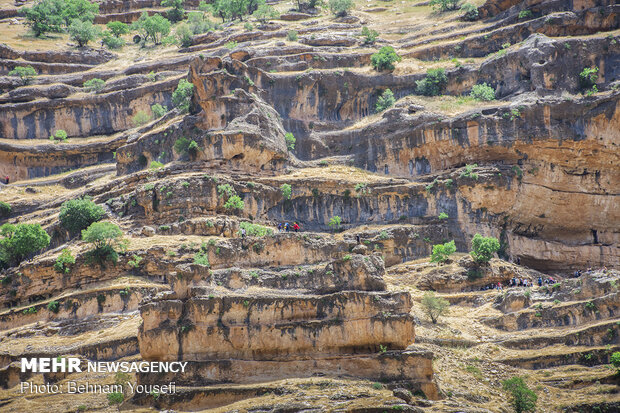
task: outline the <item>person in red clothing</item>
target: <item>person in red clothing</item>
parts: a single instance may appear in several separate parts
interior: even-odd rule
[[[293,230],[296,232],[298,232],[300,228],[300,227],[296,221],[293,226]]]
[[[9,178],[8,174],[5,178],[5,182],[8,186],[9,182]]]

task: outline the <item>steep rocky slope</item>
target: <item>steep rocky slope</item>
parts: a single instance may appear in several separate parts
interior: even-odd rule
[[[0,3],[0,28],[7,36],[0,48],[0,176],[10,176],[11,185],[0,185],[0,199],[12,207],[1,223],[39,222],[52,238],[49,249],[0,274],[0,411],[116,411],[103,394],[23,395],[18,383],[75,380],[109,384],[125,378],[85,372],[57,377],[20,373],[20,357],[75,355],[87,360],[188,360],[188,371],[182,375],[140,374],[128,378],[143,385],[177,381],[177,394],[127,394],[121,409],[141,411],[369,411],[497,412],[510,411],[501,380],[522,375],[538,396],[539,411],[618,411],[618,376],[609,366],[611,353],[620,350],[618,303],[620,220],[620,83],[619,6],[611,1],[496,1],[476,2],[480,19],[471,22],[460,19],[460,12],[436,13],[424,2],[357,2],[349,17],[335,18],[326,11],[316,15],[289,12],[291,4],[274,3],[282,18],[249,30],[239,23],[193,37],[191,47],[128,45],[120,51],[69,47],[65,41],[28,39],[24,25],[8,25],[19,10]],[[57,217],[63,201],[90,196],[123,231],[128,243],[117,264],[103,268],[88,264],[88,245],[65,231]],[[102,2],[96,23],[136,20],[143,11],[165,12],[159,1]],[[157,103],[172,108],[172,94],[182,78],[194,85],[189,114],[174,109],[137,127],[131,118]],[[499,238],[502,249],[481,273],[466,253],[475,233]],[[416,83],[432,68],[444,68],[448,80],[441,96],[426,97],[416,93]],[[429,289],[451,302],[450,313],[433,325],[419,302]],[[403,58],[391,72],[372,70],[369,56],[390,44]],[[428,262],[433,245],[454,239],[459,254],[446,266]],[[530,288],[485,289],[515,278],[535,280],[550,276],[558,282]],[[27,63],[40,74],[26,87],[7,72]],[[473,85],[487,83],[496,91],[493,101],[481,101],[468,97]],[[60,274],[53,265],[64,247],[77,257],[69,272]],[[241,237],[241,226],[251,222],[272,229],[262,236]],[[221,188],[225,184],[241,198],[244,208],[231,211]],[[579,76],[584,68],[598,68],[594,89],[585,90]],[[377,100],[388,87],[397,99],[393,107],[376,112]],[[87,94],[82,83],[95,77],[107,81],[103,90]],[[276,231],[280,222],[299,222],[300,233]],[[380,32],[371,45],[360,35],[363,26]],[[192,153],[174,148],[182,138],[196,143]],[[61,128],[69,140],[58,144],[47,139]],[[288,149],[285,133],[295,134],[295,149]],[[342,221],[337,232],[330,222],[337,215]]]

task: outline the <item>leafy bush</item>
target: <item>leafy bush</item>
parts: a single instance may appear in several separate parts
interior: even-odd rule
[[[185,15],[185,11],[183,7],[184,0],[163,0],[160,4],[165,7],[170,7],[172,8],[166,11],[166,15],[169,20],[174,23],[178,22],[184,19]]]
[[[248,222],[240,222],[240,228],[245,229],[248,236],[252,236],[261,237],[273,235],[273,230],[270,228],[256,224]]]
[[[217,26],[211,21],[202,13],[190,12],[188,15],[188,19],[187,23],[191,31],[195,35],[205,33],[214,30]]]
[[[97,78],[93,78],[83,83],[83,88],[88,92],[98,92],[102,90],[105,86],[105,81],[101,79]]]
[[[460,175],[461,178],[472,178],[476,180],[478,179],[478,175],[472,171],[475,168],[479,166],[476,164],[466,164],[465,169]]]
[[[17,264],[30,255],[48,246],[50,242],[50,237],[43,229],[40,224],[5,224],[0,227],[0,263],[7,266]]]
[[[151,162],[149,166],[150,169],[154,170],[162,168],[164,166],[161,162],[157,161],[151,161]]]
[[[291,185],[285,183],[280,186],[281,193],[283,197],[285,200],[289,200],[291,198],[292,190]]]
[[[171,25],[170,21],[158,14],[151,16],[149,16],[147,12],[143,12],[140,18],[131,25],[132,29],[136,30],[146,43],[150,38],[156,45],[161,43],[161,39],[169,34]]]
[[[500,243],[496,238],[492,237],[484,237],[479,234],[475,234],[472,240],[472,249],[470,254],[476,262],[480,264],[489,262],[493,256],[494,253],[500,249]]]
[[[173,104],[181,113],[185,113],[189,112],[192,94],[194,85],[185,79],[181,79],[178,84],[176,89],[172,95],[172,100]]]
[[[521,19],[526,19],[531,17],[532,16],[532,12],[529,10],[521,10],[518,15],[518,18]]]
[[[189,26],[185,23],[181,23],[177,28],[175,32],[176,39],[181,47],[188,47],[193,44],[193,40],[192,36],[193,34]]]
[[[35,36],[38,37],[48,32],[53,32],[57,33],[62,31],[62,27],[64,23],[63,16],[63,11],[65,7],[65,4],[63,0],[42,0],[34,4],[34,6],[30,8],[24,8],[24,13],[27,25],[30,26]]]
[[[76,260],[72,255],[70,250],[65,248],[56,260],[54,264],[54,268],[56,272],[61,273],[67,274],[71,271],[70,265],[75,264]]]
[[[583,91],[597,87],[596,86],[596,81],[598,78],[598,67],[591,68],[585,67],[579,75],[579,83],[582,90]]]
[[[461,6],[460,10],[464,13],[463,18],[464,20],[473,21],[477,20],[479,16],[478,8],[474,5],[470,3],[466,3]]]
[[[502,382],[504,390],[509,392],[511,396],[510,402],[516,413],[534,412],[536,409],[537,396],[533,391],[529,389],[522,377],[514,377]]]
[[[198,253],[194,254],[193,261],[196,264],[209,267],[210,263],[208,259],[208,254],[204,251],[199,251]]]
[[[447,77],[443,68],[436,69],[431,69],[427,70],[426,76],[423,80],[416,81],[416,92],[423,95],[428,96],[436,96],[441,94],[447,84]]]
[[[381,112],[394,105],[395,101],[395,98],[393,93],[390,89],[386,89],[378,99],[376,105],[375,110],[376,108],[376,112]]]
[[[65,201],[61,206],[59,218],[63,227],[67,229],[71,233],[76,233],[90,226],[91,224],[100,220],[104,217],[105,213],[102,207],[96,204],[88,197]]]
[[[275,19],[279,17],[279,12],[272,7],[266,4],[260,4],[257,9],[252,15],[260,22],[264,24],[270,20]]]
[[[47,305],[47,309],[52,312],[54,313],[58,313],[60,305],[58,301],[52,300],[54,301],[50,301]]]
[[[77,18],[73,20],[68,28],[70,39],[78,43],[78,47],[82,47],[86,46],[89,42],[94,40],[100,36],[100,31],[98,27],[93,25],[91,21],[84,21]]]
[[[110,49],[120,49],[126,45],[125,41],[121,38],[113,36],[110,32],[106,31],[103,35],[102,41],[104,45]]]
[[[353,0],[329,0],[329,8],[331,12],[335,15],[339,17],[346,16],[348,12],[352,9],[354,5]]]
[[[378,32],[374,30],[369,29],[366,25],[362,28],[361,35],[364,36],[364,43],[367,44],[374,44],[378,36]]]
[[[444,316],[448,312],[450,304],[448,301],[441,297],[437,297],[434,292],[429,291],[424,294],[422,298],[421,303],[423,310],[429,317],[434,325],[436,324],[440,316]]]
[[[118,21],[114,21],[112,22],[108,22],[106,26],[111,33],[114,37],[118,38],[122,35],[127,34],[130,32],[130,27],[126,24],[122,22]]]
[[[167,106],[163,106],[159,104],[155,104],[151,106],[151,110],[155,118],[159,118],[165,115],[168,111],[168,110]]]
[[[471,97],[478,100],[487,101],[491,101],[495,99],[495,90],[490,86],[485,83],[481,83],[483,84],[474,85],[470,94]]]
[[[430,3],[431,7],[436,11],[443,12],[454,10],[456,10],[458,6],[459,0],[431,0]]]
[[[620,352],[614,352],[610,357],[610,361],[613,366],[617,369],[619,374],[620,374]]]
[[[328,225],[332,230],[336,230],[340,229],[341,223],[342,221],[340,217],[338,216],[334,216],[329,220]]]
[[[455,252],[456,252],[456,248],[454,240],[443,244],[439,244],[433,245],[431,256],[431,262],[444,263],[449,260],[449,256]]]
[[[228,199],[224,205],[225,209],[230,211],[239,210],[243,210],[244,208],[244,201],[237,195],[233,195]]]
[[[448,214],[444,212],[441,212],[438,216],[439,219],[441,220],[445,220],[449,218]]]
[[[50,135],[50,140],[55,141],[62,141],[62,142],[66,141],[68,136],[67,132],[61,129],[62,130],[56,130],[54,134],[51,137]]]
[[[11,211],[11,207],[8,203],[1,201],[0,202],[0,217],[7,217],[10,215]]]
[[[294,150],[296,141],[296,139],[292,133],[288,132],[285,135],[285,140],[287,148],[290,151]]]
[[[373,67],[376,71],[389,70],[394,70],[394,63],[403,60],[395,51],[393,47],[389,46],[384,46],[376,53],[371,56],[371,63]]]
[[[82,231],[82,240],[93,245],[93,249],[87,252],[87,260],[92,263],[98,263],[103,269],[107,260],[115,264],[118,262],[118,252],[124,251],[125,245],[121,238],[123,234],[121,229],[116,225],[110,222],[95,222],[86,229]]]
[[[291,30],[287,32],[287,40],[290,41],[297,41],[298,39],[298,35],[297,31]]]
[[[136,127],[141,126],[151,121],[151,115],[149,115],[146,111],[142,110],[139,110],[132,118],[132,124]]]
[[[25,67],[16,67],[7,74],[10,76],[16,76],[20,77],[23,85],[26,85],[30,84],[37,74],[36,70],[30,65]]]
[[[124,394],[121,392],[112,392],[107,394],[107,398],[110,405],[119,404],[121,404],[124,400]]]
[[[236,192],[233,187],[229,184],[222,184],[217,186],[217,191],[220,198],[225,196],[230,197],[236,195]]]

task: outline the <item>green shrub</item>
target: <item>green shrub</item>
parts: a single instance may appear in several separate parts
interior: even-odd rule
[[[1,201],[0,202],[0,217],[7,217],[10,215],[11,211],[11,207],[8,203]]]
[[[185,11],[183,7],[184,0],[163,0],[161,3],[162,6],[167,7],[172,7],[166,11],[166,15],[169,20],[174,23],[181,21],[185,18]]]
[[[585,67],[579,75],[579,83],[582,90],[583,91],[589,90],[592,91],[596,88],[596,81],[598,78],[598,67],[591,68]]]
[[[458,6],[459,0],[431,0],[429,4],[430,4],[432,8],[436,11],[443,12],[454,10],[456,10]]]
[[[228,199],[224,205],[225,209],[230,211],[239,210],[243,210],[244,208],[244,201],[237,195],[233,195]]]
[[[132,124],[136,127],[141,126],[151,121],[151,115],[149,115],[146,111],[142,110],[139,110],[132,118]]]
[[[532,16],[532,12],[529,10],[521,10],[518,15],[519,20],[520,19],[524,19],[531,18]]]
[[[193,42],[193,34],[189,26],[184,23],[180,23],[175,32],[175,36],[177,40],[180,47],[188,47],[192,46]]]
[[[188,154],[192,157],[196,156],[200,149],[198,145],[194,140],[190,140],[185,137],[181,137],[175,141],[174,149],[177,153],[182,155],[184,154]]]
[[[128,262],[128,265],[133,268],[138,268],[143,260],[143,258],[139,256],[134,254]]]
[[[340,229],[341,223],[342,221],[340,217],[338,216],[334,216],[329,220],[328,225],[332,230],[336,230]]]
[[[122,35],[127,34],[131,31],[128,25],[122,22],[118,21],[114,21],[112,22],[107,22],[106,26],[110,32],[114,37],[118,38]]]
[[[364,44],[374,44],[378,36],[378,32],[374,30],[369,29],[366,25],[362,29],[361,34],[364,38]]]
[[[104,217],[105,213],[102,207],[96,204],[88,197],[65,201],[61,206],[59,218],[63,227],[73,234],[77,233],[91,225],[91,224],[100,220]]]
[[[185,79],[181,79],[179,82],[177,87],[172,96],[172,102],[175,108],[177,108],[181,113],[185,113],[189,112],[191,100],[193,93],[193,89],[194,85]]]
[[[107,398],[110,405],[119,404],[121,404],[124,400],[124,394],[121,392],[113,392],[107,394]]]
[[[288,132],[285,135],[285,140],[287,148],[290,151],[294,150],[296,141],[296,139],[292,133]]]
[[[461,6],[460,10],[464,13],[462,17],[465,20],[470,21],[474,21],[478,19],[479,15],[478,8],[474,5],[470,3],[466,3]]]
[[[504,390],[510,393],[511,397],[510,402],[516,413],[534,412],[536,409],[537,395],[531,390],[527,386],[523,378],[519,377],[514,377],[502,382]]]
[[[171,25],[169,20],[158,14],[151,16],[145,11],[137,21],[133,22],[132,29],[138,31],[138,33],[146,43],[150,38],[156,45],[161,43],[162,38],[169,34]]]
[[[394,63],[403,60],[395,51],[393,47],[389,46],[384,46],[376,53],[371,56],[371,63],[373,67],[376,71],[389,70],[394,70]]]
[[[329,0],[329,8],[331,12],[335,15],[339,17],[346,16],[348,12],[352,9],[354,5],[353,0]]]
[[[47,32],[53,32],[57,33],[62,31],[62,27],[64,23],[63,14],[65,7],[65,2],[62,0],[41,0],[33,5],[31,8],[25,7],[23,10],[27,25],[30,26],[35,36],[38,37]]]
[[[486,83],[481,83],[483,84],[474,85],[470,94],[471,97],[478,100],[487,101],[491,101],[495,99],[495,91],[492,87],[487,85]]]
[[[289,200],[290,199],[292,194],[292,190],[291,185],[285,183],[280,186],[281,193],[283,197],[285,200]]]
[[[76,261],[72,254],[70,250],[65,248],[56,260],[54,264],[54,268],[56,272],[61,273],[68,274],[71,270],[70,265],[74,265]]]
[[[234,41],[230,41],[226,43],[225,42],[224,47],[225,47],[230,50],[234,49],[238,46],[238,42]]]
[[[210,263],[208,259],[208,255],[205,251],[201,251],[195,254],[194,253],[193,262],[196,264],[209,267]]]
[[[390,89],[386,89],[380,97],[378,98],[375,109],[376,109],[376,112],[381,112],[394,105],[395,101],[394,95],[393,93]]]
[[[455,252],[456,252],[456,248],[454,240],[443,244],[439,244],[433,245],[431,256],[431,262],[444,263],[449,260],[449,256]]]
[[[58,301],[50,301],[47,305],[47,309],[50,311],[54,313],[58,313],[60,305]]]
[[[614,352],[610,357],[610,361],[613,366],[617,369],[618,374],[620,374],[620,352]]]
[[[188,19],[187,23],[191,31],[195,35],[205,33],[214,30],[217,26],[204,15],[206,14],[195,12],[190,12],[188,15]]]
[[[279,17],[279,12],[269,5],[265,4],[260,4],[256,10],[253,15],[258,21],[264,24],[270,20],[275,19]]]
[[[162,168],[164,166],[163,163],[162,163],[158,161],[151,161],[150,165],[149,166],[150,169],[154,170]]]
[[[20,77],[23,85],[27,85],[31,83],[33,79],[37,76],[37,72],[31,65],[24,67],[16,67],[7,74],[10,76],[15,76]]]
[[[448,214],[444,212],[441,212],[438,216],[439,219],[441,220],[445,220],[449,218]]]
[[[105,268],[105,263],[109,261],[116,265],[118,258],[118,252],[123,252],[126,247],[121,238],[123,234],[121,229],[116,225],[110,222],[94,222],[86,229],[82,231],[82,240],[91,244],[93,248],[86,254],[88,263],[97,263],[103,268]]]
[[[102,37],[102,41],[104,45],[110,49],[120,49],[126,45],[125,41],[121,38],[113,36],[109,31],[107,31],[103,33]]]
[[[70,39],[78,43],[78,47],[82,47],[86,46],[89,42],[94,40],[101,35],[100,31],[98,27],[93,25],[91,21],[85,21],[75,18],[71,23],[68,29]]]
[[[484,237],[479,234],[475,234],[472,240],[472,249],[470,253],[476,263],[481,264],[485,264],[489,262],[493,256],[494,253],[500,249],[500,243],[496,238],[492,237]]]
[[[101,79],[97,78],[93,78],[83,83],[83,88],[88,92],[98,92],[102,90],[105,86],[105,81]]]
[[[426,76],[423,80],[416,81],[416,93],[427,96],[436,96],[441,94],[445,88],[447,84],[447,77],[443,68],[436,69],[431,69],[427,70]]]
[[[461,178],[471,178],[476,180],[478,179],[478,175],[472,171],[475,168],[479,166],[476,164],[467,164],[464,170],[460,175]]]
[[[168,111],[168,110],[167,106],[163,106],[159,104],[155,104],[151,106],[151,110],[155,118],[159,118],[165,115]]]
[[[297,31],[291,30],[287,32],[287,40],[290,41],[297,41],[298,39],[298,35]]]
[[[426,292],[423,296],[421,302],[422,307],[424,312],[428,315],[431,320],[433,324],[437,324],[438,318],[447,314],[450,305],[448,301],[441,297],[437,297],[434,292]]]
[[[224,197],[225,196],[230,197],[236,195],[236,192],[233,187],[229,184],[222,184],[217,186],[217,191],[220,198]]]
[[[0,227],[0,262],[1,266],[8,266],[17,264],[30,255],[48,246],[50,242],[50,237],[41,226],[40,224],[5,224]]]
[[[67,140],[68,134],[63,130],[56,130],[54,134],[51,137],[50,135],[50,140],[57,142],[64,142]]]
[[[270,228],[256,224],[244,221],[240,223],[240,228],[245,230],[247,235],[250,236],[261,237],[273,235],[273,230]],[[239,231],[239,236],[241,233]]]

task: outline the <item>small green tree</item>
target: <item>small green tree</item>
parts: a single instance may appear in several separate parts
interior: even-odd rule
[[[194,35],[208,32],[214,30],[217,26],[211,21],[202,13],[194,12],[190,12],[188,15],[188,24],[190,29]]]
[[[395,101],[395,98],[393,93],[390,89],[386,89],[378,99],[376,105],[376,112],[381,112],[389,108],[394,105]]]
[[[617,374],[620,374],[620,352],[614,352],[610,357],[610,361],[613,366],[617,369]]]
[[[425,78],[416,82],[416,92],[423,95],[428,96],[436,96],[441,94],[447,84],[447,77],[443,68],[436,69],[431,69],[427,70],[427,73]]]
[[[140,18],[132,24],[132,28],[138,31],[139,35],[144,39],[146,43],[150,38],[156,45],[161,43],[161,39],[169,34],[171,25],[170,21],[158,14],[151,16],[149,16],[147,12],[143,12]]]
[[[178,84],[176,89],[172,95],[172,103],[181,113],[185,113],[189,112],[191,102],[191,98],[193,94],[193,89],[194,85],[185,79],[181,79]]]
[[[76,261],[69,249],[65,248],[56,260],[54,264],[54,269],[59,273],[68,274],[71,270],[70,264],[71,265],[75,264]]]
[[[529,389],[523,378],[519,377],[513,377],[502,382],[504,390],[510,393],[511,397],[510,402],[516,413],[521,413],[534,412],[536,409],[537,396],[533,391]]]
[[[332,13],[338,17],[346,16],[351,9],[352,9],[354,5],[353,0],[329,0],[329,8]]]
[[[90,21],[83,21],[79,19],[74,19],[68,28],[70,39],[74,40],[78,45],[78,47],[82,47],[86,46],[89,42],[94,40],[101,35],[98,27],[94,26]]]
[[[430,3],[431,7],[436,11],[443,12],[454,10],[456,10],[458,7],[459,0],[431,0]]]
[[[374,30],[369,29],[366,25],[362,28],[361,35],[364,36],[364,43],[367,44],[374,44],[378,36],[378,32]]]
[[[371,56],[371,63],[374,69],[378,71],[387,70],[394,70],[394,63],[403,60],[395,51],[393,47],[389,46],[384,46],[376,53]]]
[[[181,47],[190,47],[193,43],[193,34],[189,26],[185,23],[181,23],[177,28],[175,32],[175,36]]]
[[[129,25],[119,21],[114,21],[112,22],[108,22],[106,26],[113,36],[117,38],[130,32],[130,28]]]
[[[99,12],[99,3],[92,3],[87,0],[63,0],[64,6],[62,12],[62,16],[64,21],[64,25],[67,27],[76,19],[83,21],[93,22],[96,14]]]
[[[20,77],[23,85],[26,85],[30,84],[37,74],[36,70],[30,65],[25,67],[16,67],[7,74],[10,76],[16,76]]]
[[[96,222],[92,224],[86,229],[82,231],[82,240],[93,245],[93,249],[87,252],[87,261],[91,263],[97,263],[103,268],[105,268],[105,263],[109,261],[116,264],[118,260],[118,252],[124,251],[126,246],[121,238],[123,234],[121,229],[113,223],[104,221],[105,222]]]
[[[83,83],[83,88],[88,92],[96,92],[94,93],[101,91],[105,86],[105,81],[101,79],[97,78],[93,78]]]
[[[234,195],[229,198],[228,199],[224,205],[224,208],[229,211],[242,210],[244,209],[244,202],[238,195]]]
[[[443,244],[439,244],[433,245],[431,256],[431,262],[444,263],[448,261],[450,255],[456,252],[456,248],[454,240]]]
[[[292,133],[288,132],[285,135],[285,140],[287,148],[290,151],[294,150],[295,148],[296,139]]]
[[[298,32],[293,30],[291,30],[287,32],[287,40],[290,41],[297,41],[298,39]]]
[[[460,11],[464,13],[462,17],[465,20],[470,21],[474,21],[478,19],[479,15],[478,8],[474,5],[470,3],[466,3],[461,6]]]
[[[5,224],[0,227],[0,263],[6,266],[17,264],[30,255],[48,246],[50,242],[50,237],[43,229],[40,224]]]
[[[66,131],[61,129],[62,130],[56,130],[54,134],[51,137],[50,135],[50,140],[57,142],[64,142],[67,140],[68,136],[67,132]]]
[[[113,36],[110,31],[105,31],[102,35],[102,41],[104,45],[110,49],[120,49],[126,45],[125,41],[121,38]]]
[[[341,223],[342,221],[340,217],[338,216],[334,216],[329,220],[328,225],[332,230],[336,230],[340,229]]]
[[[292,190],[291,185],[285,183],[281,185],[280,188],[282,195],[285,200],[289,200],[290,199],[292,194]]]
[[[596,81],[598,78],[598,67],[591,68],[587,67],[582,70],[582,71],[579,75],[579,83],[582,91],[591,90],[589,91],[596,92],[597,90],[596,85]]]
[[[470,253],[476,263],[481,264],[485,264],[489,262],[493,256],[494,253],[500,249],[500,243],[496,238],[492,237],[484,237],[479,234],[475,234],[473,238],[471,243],[472,249]]]
[[[59,218],[63,227],[67,229],[70,233],[75,234],[91,225],[91,224],[100,220],[104,217],[105,213],[102,207],[96,204],[88,197],[65,201],[61,206]]]
[[[256,19],[263,24],[267,23],[270,20],[275,19],[279,17],[279,12],[269,5],[265,4],[260,4],[257,9],[253,14]]]
[[[423,296],[421,302],[424,311],[428,316],[431,320],[433,324],[436,324],[440,316],[444,316],[448,312],[450,304],[448,301],[441,297],[437,297],[434,292],[426,292]]]
[[[142,110],[139,110],[131,119],[133,124],[135,128],[136,127],[141,126],[151,121],[152,117],[146,111]]]
[[[474,85],[470,94],[471,97],[477,100],[486,101],[491,101],[495,99],[495,90],[490,86],[485,83],[481,83],[483,84]]]
[[[65,7],[65,2],[62,0],[42,0],[34,4],[34,6],[30,8],[24,8],[23,10],[27,25],[30,26],[35,36],[38,37],[48,32],[53,32],[57,33],[62,31],[62,27],[64,23],[63,16],[63,11]]]
[[[165,7],[170,7],[172,8],[166,11],[166,15],[169,20],[174,23],[178,22],[184,19],[185,15],[185,10],[183,7],[184,0],[163,0],[160,4]]]
[[[11,212],[11,208],[10,204],[6,203],[7,202],[0,201],[0,217],[7,217],[9,216]]]
[[[163,106],[159,104],[155,104],[151,106],[151,110],[155,118],[159,118],[165,115],[168,111],[168,110],[167,106]]]

